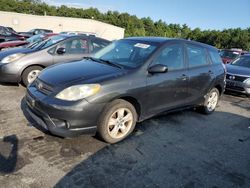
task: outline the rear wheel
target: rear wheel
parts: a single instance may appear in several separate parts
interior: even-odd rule
[[[205,114],[210,114],[214,112],[219,100],[219,96],[220,96],[218,89],[214,88],[212,89],[211,89],[209,93],[206,96],[206,98],[204,104],[201,108],[201,111]]]
[[[35,80],[40,73],[43,68],[39,66],[33,66],[26,68],[23,73],[22,76],[22,82],[26,87]]]
[[[98,132],[102,139],[107,142],[110,143],[116,143],[126,138],[134,129],[137,119],[137,114],[135,109],[133,105],[130,103],[124,100],[119,99],[110,103],[104,110],[99,120],[98,128]]]

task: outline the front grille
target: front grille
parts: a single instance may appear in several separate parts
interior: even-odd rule
[[[236,86],[226,85],[226,88],[229,89],[240,91],[242,92],[246,90],[242,87],[238,86]]]
[[[237,75],[231,74],[227,74],[226,77],[229,81],[230,80],[238,81],[242,82],[249,78],[249,77]]]
[[[50,95],[53,91],[53,87],[38,79],[36,79],[35,84],[35,88],[36,86],[37,90],[45,94],[46,95]]]

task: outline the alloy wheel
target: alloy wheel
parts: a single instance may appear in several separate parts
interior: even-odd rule
[[[134,119],[133,116],[132,112],[127,108],[119,108],[111,115],[108,121],[108,133],[112,138],[117,139],[124,137],[130,130],[133,124]]]

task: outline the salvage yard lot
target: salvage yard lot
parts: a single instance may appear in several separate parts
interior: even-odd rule
[[[53,136],[46,135],[30,125],[23,115],[22,109],[24,105],[22,99],[25,94],[25,88],[13,86],[0,86],[0,187],[109,187],[227,187],[250,187],[250,99],[245,97],[238,97],[224,94],[215,113],[208,116],[189,110],[156,117],[138,124],[132,136],[120,143],[111,145],[102,142],[95,138],[88,136],[82,136],[70,139],[64,139]]]

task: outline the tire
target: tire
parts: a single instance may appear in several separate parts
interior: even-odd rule
[[[203,106],[200,107],[200,111],[204,114],[210,114],[214,112],[219,100],[220,94],[217,88],[214,88],[209,91],[209,92],[206,96]]]
[[[22,82],[25,87],[26,87],[36,78],[43,68],[39,66],[32,66],[27,68],[23,71],[22,78]],[[33,79],[31,79],[31,75],[33,71],[33,74],[34,72]]]
[[[101,115],[98,122],[98,126],[97,130],[98,134],[105,142],[113,144],[118,142],[124,139],[133,132],[134,129],[137,121],[137,113],[133,105],[125,100],[117,99],[112,102],[106,106]]]

